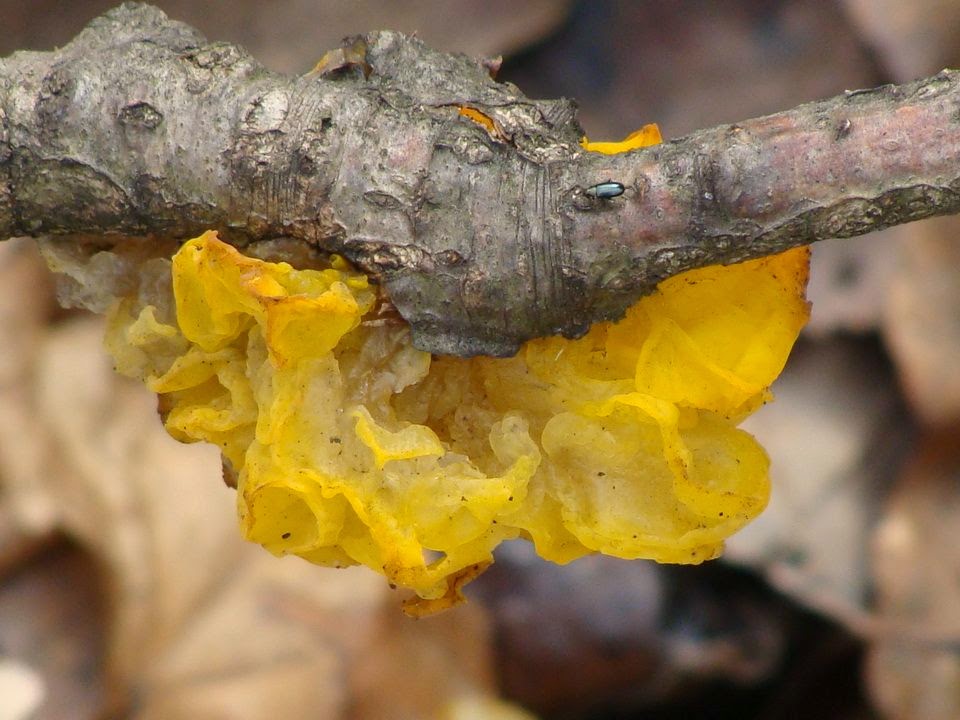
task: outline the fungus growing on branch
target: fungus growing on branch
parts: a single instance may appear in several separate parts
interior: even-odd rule
[[[504,539],[528,538],[544,558],[563,563],[589,553],[695,564],[718,555],[726,538],[762,511],[768,496],[767,457],[755,441],[735,425],[764,402],[808,313],[804,296],[808,255],[806,248],[729,267],[706,267],[673,278],[632,307],[619,323],[600,323],[576,341],[557,337],[529,341],[513,359],[436,357],[412,347],[407,325],[378,313],[378,298],[365,277],[335,259],[329,269],[309,270],[247,258],[209,232],[183,245],[171,262],[172,282],[123,299],[110,314],[107,344],[121,372],[141,378],[160,396],[165,425],[176,439],[217,443],[236,486],[244,536],[278,554],[295,554],[322,565],[365,565],[417,594],[407,611],[423,615],[461,600],[460,588],[491,562],[493,549]]]
[[[294,554],[324,566],[366,565],[414,594],[407,611],[419,615],[452,606],[503,540],[526,538],[544,558],[561,563],[591,553],[692,564],[718,556],[726,538],[762,511],[769,492],[766,455],[737,424],[765,401],[806,318],[807,242],[956,209],[953,145],[928,127],[953,109],[960,82],[949,73],[917,84],[890,101],[879,91],[715,129],[660,146],[659,129],[649,124],[618,144],[584,139],[570,102],[534,100],[490,78],[489,64],[433,51],[415,39],[388,32],[361,35],[300,79],[273,76],[237,47],[211,42],[147,6],[125,5],[99,19],[62,50],[0,59],[0,234],[60,235],[42,242],[51,265],[74,278],[65,298],[109,313],[107,345],[121,373],[142,379],[159,396],[164,426],[178,440],[219,445],[228,484],[235,486],[243,534],[276,554]],[[913,150],[858,169],[845,196],[820,179],[845,177],[859,151],[888,128],[887,107],[894,100],[915,123]],[[838,139],[833,119],[850,131]],[[808,164],[797,170],[797,147]]]

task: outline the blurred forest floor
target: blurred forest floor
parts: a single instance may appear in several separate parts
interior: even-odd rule
[[[501,550],[496,566],[467,590],[472,602],[437,618],[409,620],[381,578],[360,569],[334,571],[274,557],[238,539],[232,493],[221,484],[218,455],[212,447],[182,446],[165,436],[147,390],[114,375],[100,347],[101,319],[57,308],[52,281],[29,241],[0,242],[0,720],[83,720],[96,718],[285,720],[478,719],[608,720],[615,718],[843,719],[960,718],[960,219],[944,218],[815,247],[811,282],[812,320],[775,390],[778,400],[747,421],[773,458],[773,502],[761,518],[730,542],[724,560],[692,569],[591,557],[561,568],[547,565],[519,542]],[[285,0],[169,1],[156,4],[213,38],[238,42],[273,70],[302,74],[344,35],[385,27],[412,32],[438,48],[506,58],[499,79],[514,82],[532,97],[573,96],[591,139],[616,139],[647,122],[658,122],[666,138],[860,88],[921,77],[960,62],[960,0],[682,0],[674,3],[538,0],[473,2]],[[112,2],[0,1],[0,54],[63,44]]]

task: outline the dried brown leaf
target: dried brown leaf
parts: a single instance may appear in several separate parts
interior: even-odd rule
[[[878,527],[874,540],[878,611],[884,623],[870,654],[867,677],[872,696],[887,717],[917,720],[951,720],[960,716],[960,608],[960,583],[957,572],[960,561],[960,427],[954,426],[926,436],[891,497],[884,519]]]
[[[884,333],[901,374],[901,379],[908,399],[921,418],[932,424],[949,422],[960,417],[960,373],[957,369],[957,359],[960,355],[960,285],[960,218],[946,217],[906,226],[899,231],[898,271],[892,281],[883,320]]]
[[[906,2],[899,0],[844,0],[843,4],[853,24],[862,34],[865,41],[874,47],[886,69],[899,81],[917,78],[945,67],[955,65],[958,59],[957,47],[960,40],[960,3],[955,0],[913,0]]]
[[[880,232],[852,238],[828,240],[812,246],[810,281],[807,295],[814,308],[805,332],[820,337],[832,332],[850,332],[861,333],[874,331],[880,326],[889,295],[890,284],[897,269],[898,227]]]

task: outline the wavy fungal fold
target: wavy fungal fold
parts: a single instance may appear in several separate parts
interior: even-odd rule
[[[106,343],[122,373],[140,378],[160,397],[165,427],[177,440],[214,442],[237,479],[238,509],[243,535],[278,555],[293,554],[328,567],[364,564],[417,595],[408,604],[409,613],[422,614],[446,608],[461,599],[461,586],[486,568],[498,543],[518,537],[532,541],[541,557],[563,563],[592,552],[677,563],[697,563],[719,555],[724,540],[764,508],[769,490],[767,457],[754,439],[735,425],[769,398],[768,387],[781,370],[808,312],[804,296],[808,258],[805,248],[731,267],[709,267],[672,278],[631,308],[622,322],[597,324],[581,339],[544,338],[529,342],[510,359],[433,357],[412,347],[405,325],[378,315],[378,297],[365,277],[335,258],[327,270],[302,270],[246,257],[209,232],[183,245],[170,264],[171,284],[121,300],[110,313]]]

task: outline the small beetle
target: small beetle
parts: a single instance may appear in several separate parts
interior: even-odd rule
[[[603,200],[608,200],[622,195],[625,191],[625,186],[621,183],[608,180],[589,187],[584,190],[584,194],[591,197]]]

